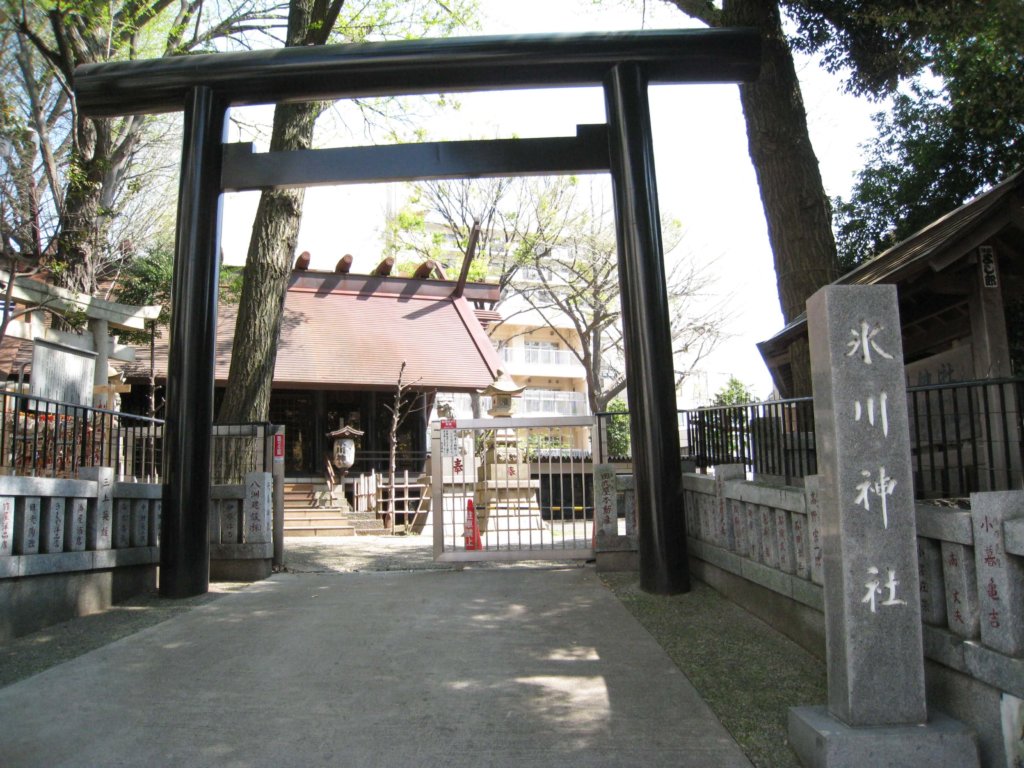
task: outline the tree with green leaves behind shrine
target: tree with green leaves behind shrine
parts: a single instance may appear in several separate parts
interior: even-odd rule
[[[955,72],[951,69],[934,71],[934,65],[946,52],[963,45],[974,31],[985,27],[993,15],[1020,19],[1019,3],[1009,0],[992,2],[945,0],[925,4],[909,0],[723,0],[671,0],[683,13],[712,27],[743,26],[759,28],[763,34],[762,71],[758,81],[740,86],[741,103],[747,127],[749,151],[756,172],[775,263],[780,306],[787,324],[803,313],[805,301],[816,289],[835,280],[840,273],[829,198],[824,190],[809,132],[793,56],[794,52],[818,54],[827,70],[844,76],[849,92],[874,98],[893,96],[908,79],[930,72],[942,78]],[[810,394],[809,365],[805,341],[794,344],[793,395]]]

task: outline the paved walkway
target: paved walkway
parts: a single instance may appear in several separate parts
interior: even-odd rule
[[[304,556],[301,542],[289,540],[290,562],[299,572],[280,574],[0,690],[0,764],[7,766],[440,766],[447,768],[490,766],[700,766],[750,766],[741,751],[665,653],[588,568],[468,568],[463,571],[356,572],[351,556],[329,565],[317,560],[315,545]],[[430,562],[416,555],[404,561],[429,568]],[[373,559],[375,546],[361,541],[365,558]]]

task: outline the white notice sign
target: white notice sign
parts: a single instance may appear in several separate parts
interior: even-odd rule
[[[441,453],[443,457],[454,457],[460,455],[460,449],[457,431],[456,422],[454,419],[445,419],[441,421]]]

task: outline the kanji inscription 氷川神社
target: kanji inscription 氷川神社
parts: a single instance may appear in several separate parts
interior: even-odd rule
[[[819,462],[829,667],[829,709],[834,716],[851,726],[923,723],[926,718],[921,647],[919,576],[901,335],[894,290],[887,286],[833,286],[818,293],[807,305],[814,377],[816,428],[819,438]],[[882,646],[890,649],[885,655],[876,653]]]
[[[859,286],[833,285],[820,289],[806,304],[813,387],[818,474],[808,493],[812,540],[819,531],[824,563],[824,602],[828,688],[828,707],[797,707],[790,711],[789,738],[803,765],[837,766],[874,765],[882,755],[886,764],[919,768],[940,764],[978,766],[977,749],[971,732],[954,721],[931,722],[925,697],[922,616],[922,587],[929,588],[919,565],[904,365],[896,288],[892,285]],[[923,561],[929,580],[944,553],[926,551]]]

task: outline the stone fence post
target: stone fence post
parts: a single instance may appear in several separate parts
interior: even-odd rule
[[[895,286],[827,286],[808,300],[808,320],[820,484],[818,495],[824,563],[824,600],[827,650],[828,706],[791,709],[789,724],[790,742],[805,765],[829,767],[978,765],[975,735],[957,722],[934,713],[930,720],[926,707],[914,498],[901,333]]]

